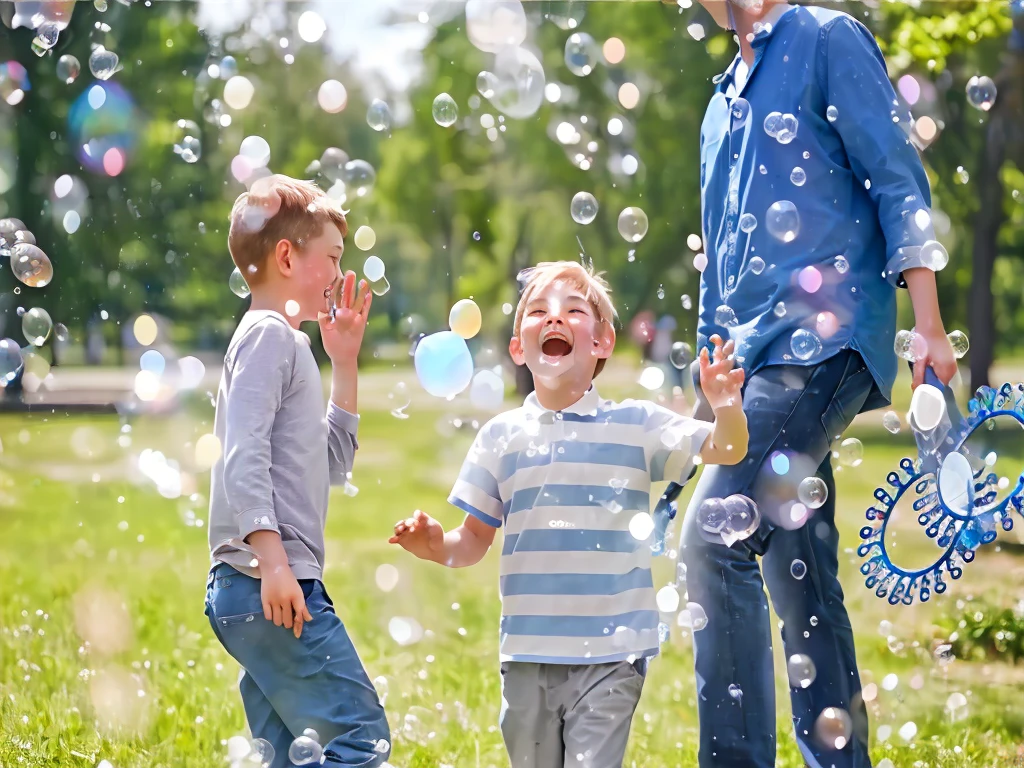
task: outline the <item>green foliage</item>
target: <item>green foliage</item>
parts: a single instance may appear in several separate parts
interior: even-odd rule
[[[962,611],[945,616],[937,622],[943,637],[947,638],[955,657],[972,661],[983,661],[997,659],[1015,664],[1024,659],[1024,604],[1011,608],[1000,608],[982,601],[975,600],[967,603]]]

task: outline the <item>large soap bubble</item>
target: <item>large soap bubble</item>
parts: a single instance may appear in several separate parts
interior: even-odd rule
[[[488,97],[493,105],[506,116],[517,119],[528,118],[535,114],[543,102],[544,98],[545,75],[542,64],[533,53],[523,48],[510,47],[500,50],[495,59],[493,80],[488,80],[487,86],[494,94]]]
[[[415,368],[420,383],[428,393],[437,397],[450,398],[462,391],[469,385],[473,375],[473,361],[464,339],[453,331],[441,331],[423,338],[417,345],[414,357]]]
[[[521,0],[468,0],[465,9],[467,34],[471,43],[480,50],[489,53],[497,53],[507,47],[519,46],[526,40],[528,28],[526,14]]]

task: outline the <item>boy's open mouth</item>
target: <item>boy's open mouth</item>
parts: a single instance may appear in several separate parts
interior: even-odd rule
[[[567,341],[561,338],[553,337],[547,339],[542,343],[541,348],[543,354],[550,357],[562,357],[571,353],[572,349],[572,345]]]

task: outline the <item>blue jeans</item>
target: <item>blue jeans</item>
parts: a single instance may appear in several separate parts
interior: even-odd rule
[[[267,740],[276,752],[270,768],[289,768],[288,750],[293,740],[309,727],[317,731],[327,766],[381,766],[390,755],[390,732],[383,708],[328,594],[320,580],[307,579],[299,580],[312,621],[305,623],[300,637],[264,618],[261,600],[261,581],[243,574],[223,563],[212,568],[208,581],[205,612],[219,641],[243,669],[239,684],[247,720],[253,737]]]
[[[776,756],[776,710],[770,617],[763,587],[766,583],[776,612],[785,624],[782,633],[787,660],[794,654],[808,654],[816,667],[816,679],[806,688],[790,686],[795,733],[802,755],[810,768],[869,768],[867,719],[855,656],[853,632],[837,576],[839,536],[835,525],[836,501],[829,446],[860,411],[872,387],[872,378],[858,352],[847,350],[814,367],[771,366],[754,373],[746,382],[743,401],[751,435],[747,457],[737,466],[706,466],[683,521],[679,557],[686,566],[687,600],[701,604],[708,617],[706,628],[693,633],[700,726],[699,764],[701,768],[774,768]],[[730,546],[701,530],[696,513],[703,499],[745,493],[757,502],[763,519],[758,530],[748,539]],[[848,711],[853,729],[839,750],[815,737],[815,721],[828,706]],[[817,473],[828,489],[827,501],[804,522],[792,516],[800,481]],[[797,579],[792,571],[795,560],[805,563],[806,576]],[[760,568],[755,555],[763,555]]]

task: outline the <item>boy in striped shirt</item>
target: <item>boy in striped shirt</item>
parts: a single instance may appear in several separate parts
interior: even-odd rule
[[[513,768],[553,768],[568,765],[584,768],[619,768],[625,753],[631,719],[639,699],[649,659],[659,653],[658,614],[651,570],[650,488],[653,481],[688,479],[696,463],[736,464],[746,453],[747,431],[741,400],[743,373],[729,360],[732,344],[716,339],[712,357],[704,349],[700,361],[702,389],[716,416],[715,423],[697,421],[647,401],[613,402],[600,398],[592,381],[613,352],[615,312],[605,280],[575,262],[550,262],[531,269],[518,306],[509,351],[516,364],[529,366],[536,388],[521,407],[496,416],[481,428],[448,500],[468,514],[462,525],[446,533],[438,522],[421,512],[396,524],[392,540],[420,558],[459,568],[479,562],[488,550],[498,528],[505,527],[499,576],[502,599],[500,646],[503,698],[500,723]]]

